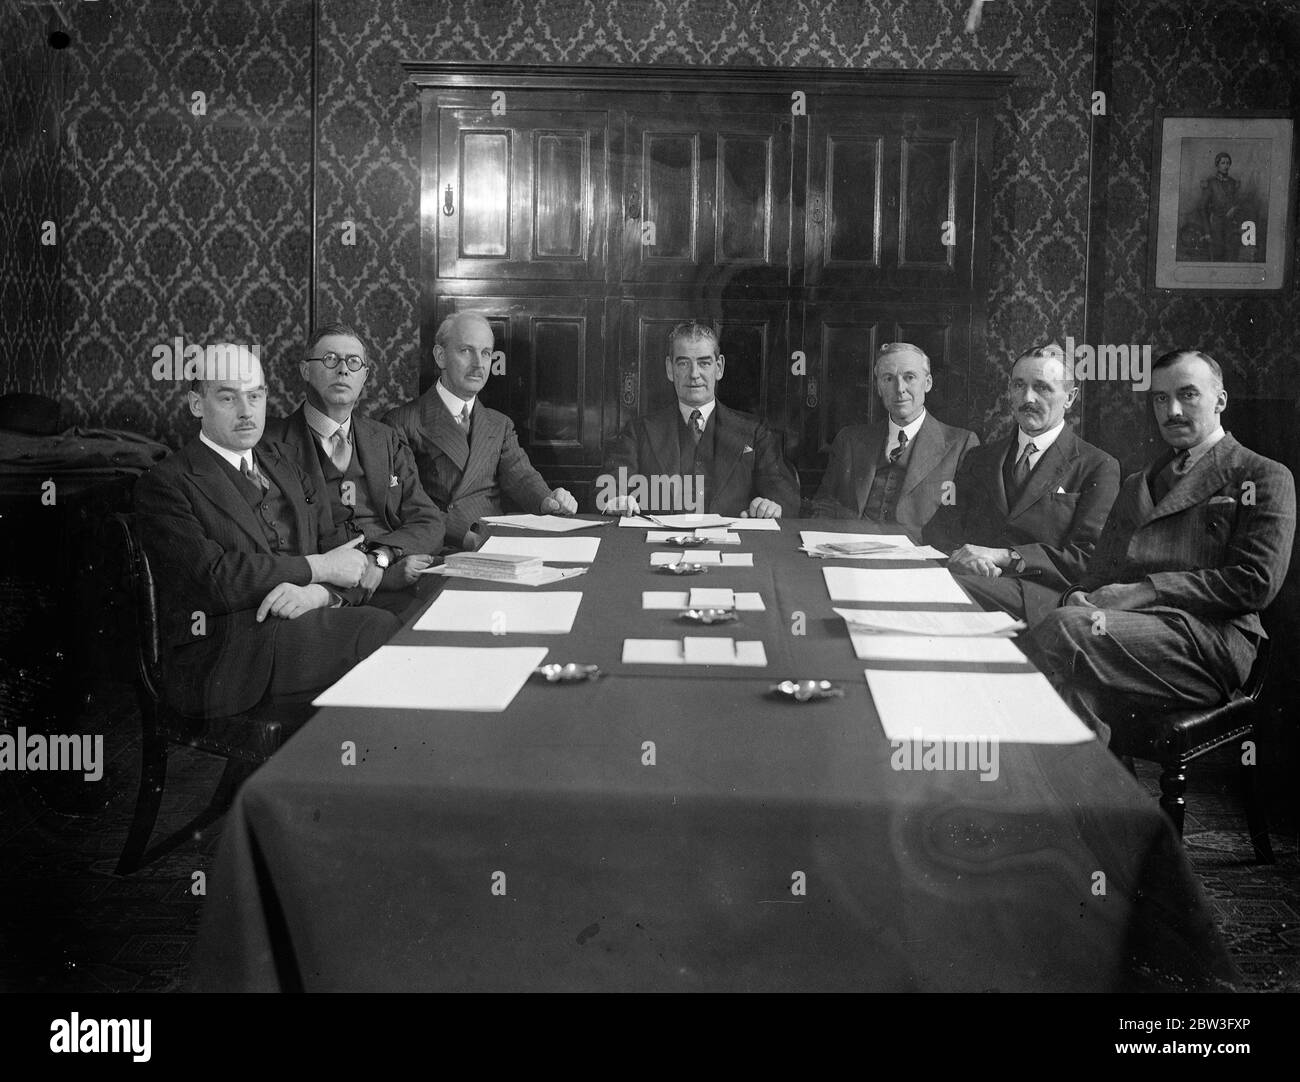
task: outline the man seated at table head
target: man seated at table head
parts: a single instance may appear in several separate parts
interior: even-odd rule
[[[1076,437],[1064,418],[1078,396],[1072,365],[1055,343],[1033,348],[1016,359],[1009,380],[1010,401],[1018,427],[1009,437],[975,448],[966,456],[956,474],[952,501],[941,506],[923,531],[924,541],[950,553],[949,566],[978,604],[1033,620],[1055,607],[1061,593],[1081,576],[1119,489],[1120,467],[1112,456]]]
[[[445,318],[435,334],[434,358],[440,378],[418,398],[390,411],[382,420],[403,436],[413,451],[423,489],[446,516],[446,543],[453,548],[476,548],[479,540],[470,530],[481,517],[504,513],[503,498],[527,513],[571,515],[577,511],[576,500],[563,488],[550,489],[520,446],[512,421],[505,415],[476,401],[491,373],[494,345],[493,330],[483,314],[461,311]]]
[[[760,419],[729,408],[716,399],[716,386],[725,373],[725,356],[720,352],[717,334],[710,324],[694,320],[677,324],[668,334],[665,373],[677,393],[675,405],[632,420],[607,448],[596,495],[596,510],[607,513],[670,512],[708,513],[734,517],[770,518],[799,515],[800,500],[796,475],[785,458],[782,438]]]
[[[335,526],[348,536],[364,538],[358,547],[371,561],[359,585],[370,592],[370,603],[401,613],[414,599],[413,588],[444,542],[443,516],[422,489],[412,453],[400,435],[390,427],[355,413],[372,368],[363,341],[349,325],[333,322],[314,330],[298,372],[305,383],[306,399],[288,418],[267,421],[266,438],[290,446],[318,492],[327,494]]]
[[[1062,604],[1029,629],[1027,650],[1079,716],[1108,743],[1113,733],[1121,748],[1130,729],[1161,707],[1182,709],[1216,705],[1244,684],[1264,633],[1259,614],[1276,597],[1288,569],[1295,527],[1295,486],[1289,469],[1242,446],[1220,425],[1227,398],[1220,365],[1202,350],[1180,349],[1163,355],[1153,364],[1149,400],[1166,449],[1145,467],[1125,478],[1083,577],[1062,597]]]
[[[259,357],[246,347],[220,345],[205,351],[204,378],[191,382],[187,405],[200,422],[200,435],[139,479],[135,489],[137,528],[157,580],[166,693],[173,706],[187,715],[212,717],[238,714],[266,700],[302,701],[313,697],[387,640],[401,626],[392,613],[362,604],[365,592],[357,588],[369,561],[334,523],[327,496],[319,491],[288,448],[263,440],[267,389]]]
[[[839,431],[832,444],[827,470],[812,505],[815,517],[864,519],[876,533],[906,533],[914,542],[941,504],[966,453],[980,443],[975,433],[939,422],[925,407],[925,397],[933,385],[928,355],[914,344],[899,342],[881,345],[874,364],[875,387],[888,416],[872,424],[849,425]]]

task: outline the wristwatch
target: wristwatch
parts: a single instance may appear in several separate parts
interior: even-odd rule
[[[373,545],[366,548],[367,553],[373,557],[377,566],[382,570],[386,570],[391,565],[391,559],[389,551],[384,545]]]
[[[1026,562],[1017,550],[1010,548],[1009,553],[1011,561],[1011,570],[1016,574],[1020,574],[1024,572],[1027,566]]]

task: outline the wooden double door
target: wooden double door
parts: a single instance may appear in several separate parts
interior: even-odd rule
[[[604,443],[632,417],[674,401],[664,367],[667,332],[692,317],[716,324],[727,363],[718,397],[781,428],[807,490],[817,484],[830,441],[841,426],[877,416],[870,364],[881,342],[904,339],[921,345],[933,360],[935,411],[958,424],[967,420],[966,380],[970,359],[982,348],[988,235],[985,176],[991,111],[1007,82],[998,75],[925,76],[818,71],[544,68],[412,63],[422,102],[422,389],[437,376],[431,352],[436,326],[453,311],[485,313],[497,336],[498,370],[482,396],[512,416],[534,463],[554,482],[586,490],[598,473]]]

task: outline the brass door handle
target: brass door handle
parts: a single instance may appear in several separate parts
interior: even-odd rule
[[[442,213],[447,216],[455,214],[454,196],[453,186],[449,183],[446,187],[444,194]]]

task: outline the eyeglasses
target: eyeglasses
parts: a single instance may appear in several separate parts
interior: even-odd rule
[[[368,366],[366,361],[360,355],[351,355],[344,357],[332,352],[328,352],[321,357],[306,357],[307,362],[317,361],[330,370],[335,370],[344,362],[348,371],[355,372]]]

